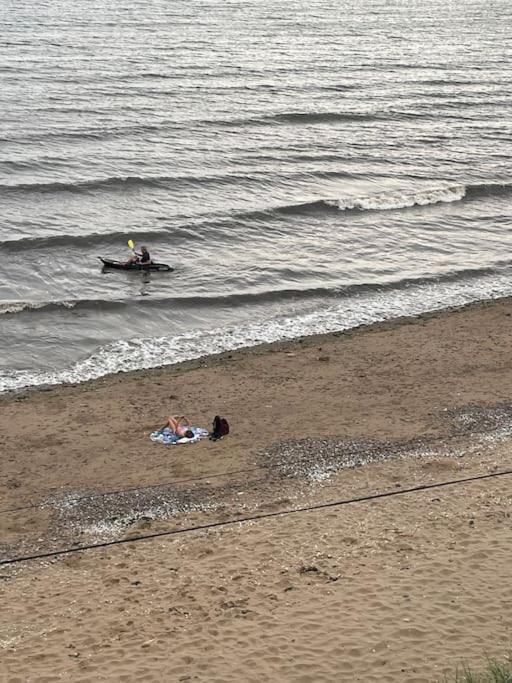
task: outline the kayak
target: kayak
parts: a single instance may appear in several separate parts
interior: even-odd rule
[[[171,272],[175,269],[166,264],[152,262],[151,264],[145,265],[138,263],[131,263],[127,264],[124,262],[114,260],[101,257],[97,257],[102,261],[104,268],[124,270],[145,271],[150,271]]]
[[[147,271],[172,272],[175,269],[166,264],[152,262],[151,264],[145,265],[138,263],[133,263],[127,264],[123,262],[101,257],[97,257],[102,261],[104,268],[124,270]]]

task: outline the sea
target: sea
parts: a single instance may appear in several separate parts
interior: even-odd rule
[[[363,324],[512,294],[512,4],[507,0],[97,0],[3,0],[0,11],[0,391],[67,382],[76,383],[114,373],[163,365],[265,342],[347,329]],[[172,273],[104,272],[98,257],[129,259],[128,240],[147,246],[154,260],[172,265]]]

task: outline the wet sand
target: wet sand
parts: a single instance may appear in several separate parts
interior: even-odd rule
[[[414,486],[512,470],[511,345],[512,323],[509,299],[335,334],[244,350],[172,367],[114,376],[83,385],[28,392],[0,399],[0,509],[29,508],[0,514],[0,544],[3,558],[224,522]],[[230,681],[435,681],[462,661],[481,662],[485,654],[501,656],[510,649],[512,548],[510,477],[504,476],[453,486],[203,530],[67,555],[57,559],[0,566],[3,613],[0,669],[7,681],[177,680]],[[222,441],[170,448],[151,443],[147,435],[171,414],[187,414],[197,425],[209,427],[216,412],[228,417],[233,433]]]

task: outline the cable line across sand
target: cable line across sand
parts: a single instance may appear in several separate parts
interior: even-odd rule
[[[254,522],[266,519],[291,515],[371,501],[456,485],[466,484],[488,479],[511,475],[512,469],[460,479],[421,485],[406,489],[389,491],[355,498],[335,501],[281,511],[265,513],[234,519],[149,534],[141,535],[93,544],[72,547],[60,550],[0,560],[0,566],[20,564],[31,561],[52,558],[90,550],[110,547],[123,544],[132,543],[160,538],[180,535],[197,531],[201,531],[229,526],[246,522]]]

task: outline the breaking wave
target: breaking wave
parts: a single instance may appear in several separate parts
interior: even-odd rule
[[[429,190],[422,190],[409,193],[405,191],[392,192],[388,192],[371,196],[337,200],[336,205],[341,210],[376,210],[374,211],[408,208],[415,206],[423,206],[432,205],[441,202],[453,202],[462,200],[466,194],[466,187],[463,185]]]
[[[7,240],[0,244],[0,249],[16,252],[20,250],[32,249],[36,250],[62,246],[91,246],[96,244],[118,246],[119,242],[131,238],[140,241],[146,239],[167,240],[171,235],[173,239],[191,241],[204,241],[213,235],[217,241],[225,232],[230,241],[237,239],[236,222],[243,222],[245,237],[254,228],[261,234],[265,227],[264,222],[278,216],[309,215],[330,212],[353,212],[403,210],[411,208],[461,201],[473,201],[487,197],[512,196],[512,184],[502,184],[448,185],[427,189],[390,191],[356,197],[321,198],[310,201],[287,204],[280,206],[230,214],[211,214],[210,218],[198,223],[187,225],[158,228],[141,232],[131,231],[130,234],[118,231],[90,233],[79,235],[67,234],[45,235]],[[47,184],[46,188],[55,187],[59,184]],[[250,221],[258,221],[257,225],[252,226]]]
[[[430,189],[412,190],[396,190],[356,197],[323,199],[278,207],[273,211],[284,214],[296,214],[330,210],[349,211],[382,211],[406,209],[416,206],[426,206],[444,202],[457,202],[465,199],[474,200],[484,197],[506,195],[512,194],[512,184],[497,184],[461,185],[434,187]]]
[[[494,298],[512,294],[512,288],[508,274],[500,277],[491,276],[443,284],[429,283],[388,292],[376,291],[357,298],[356,306],[353,296],[298,316],[256,320],[236,327],[221,327],[207,331],[191,331],[183,335],[126,339],[119,340],[101,347],[87,357],[62,370],[43,372],[25,370],[11,371],[0,371],[0,392],[17,390],[23,387],[83,382],[110,374],[157,367],[260,344],[301,337],[306,335],[337,332],[402,316],[409,316],[461,305],[477,300]]]
[[[488,267],[464,269],[430,277],[405,278],[377,283],[357,283],[328,287],[270,289],[261,291],[250,291],[233,294],[214,294],[207,296],[196,295],[143,298],[144,311],[151,309],[164,311],[205,307],[241,307],[262,304],[297,300],[304,301],[314,299],[325,301],[386,292],[393,293],[412,287],[431,286],[468,281],[485,276],[499,273],[512,265],[512,261],[504,260]],[[85,311],[104,311],[128,309],[141,304],[141,299],[132,297],[125,299],[75,299],[48,301],[0,301],[0,315],[12,315],[22,313],[42,313],[70,309]]]
[[[467,198],[476,199],[480,195],[489,195],[503,192],[512,193],[512,185],[498,186],[477,185],[473,186],[455,185],[442,187],[412,191],[402,190],[392,191],[358,197],[324,198],[292,204],[287,204],[270,209],[243,213],[236,216],[241,219],[246,218],[262,219],[274,215],[303,215],[329,212],[346,211],[382,211],[406,209],[416,206],[423,206],[432,205],[442,202],[456,202]]]

